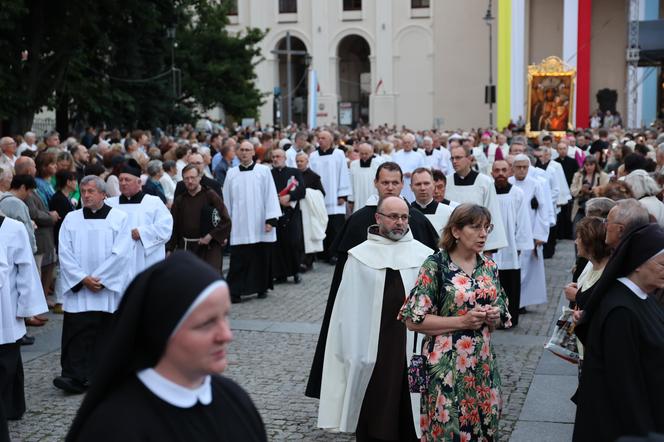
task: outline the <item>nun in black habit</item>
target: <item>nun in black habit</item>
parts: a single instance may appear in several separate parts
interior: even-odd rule
[[[218,271],[188,252],[175,252],[171,256],[140,273],[128,287],[115,317],[112,338],[104,358],[67,436],[68,441],[266,441],[266,433],[260,416],[246,392],[232,381],[220,375],[226,365],[226,349],[232,338],[228,316],[230,305],[228,286],[219,277]]]
[[[577,408],[573,441],[612,441],[622,436],[645,436],[649,433],[664,433],[664,309],[653,296],[664,287],[664,230],[654,223],[633,230],[619,244],[585,306],[584,316],[575,329],[585,346],[584,363],[576,398]]]

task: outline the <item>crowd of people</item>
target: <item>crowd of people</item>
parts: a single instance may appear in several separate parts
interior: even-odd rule
[[[411,131],[388,126],[307,130],[293,125],[285,129],[232,127],[201,131],[185,125],[174,133],[90,129],[62,141],[57,132],[0,138],[0,373],[0,422],[21,418],[25,410],[20,346],[35,343],[26,328],[44,326],[48,309],[63,315],[61,373],[52,384],[71,395],[89,391],[69,436],[73,440],[110,437],[100,424],[125,400],[145,402],[151,413],[136,405],[121,412],[145,414],[146,426],[122,428],[122,437],[147,433],[168,415],[174,423],[193,419],[177,409],[202,404],[207,416],[220,406],[210,394],[231,394],[251,439],[265,439],[261,420],[244,391],[224,378],[210,375],[223,371],[226,347],[232,338],[226,318],[230,304],[265,299],[276,284],[302,283],[315,264],[335,267],[306,393],[320,399],[318,426],[331,431],[355,432],[357,440],[496,440],[502,404],[499,369],[491,343],[493,331],[516,326],[529,307],[548,302],[545,261],[555,255],[556,240],[575,239],[577,261],[565,293],[573,309],[581,356],[575,440],[612,440],[619,436],[664,432],[658,398],[664,391],[664,202],[664,133],[653,130],[630,132],[617,127],[527,138],[516,131]],[[191,368],[201,354],[186,355],[197,329],[209,323],[216,361]],[[411,369],[416,355],[425,358],[426,382],[415,389]],[[201,417],[201,424],[184,426],[204,438],[220,430]],[[189,287],[177,278],[186,270],[202,279]],[[157,299],[156,290],[173,299],[182,291],[186,299],[172,304]],[[147,392],[175,407],[159,410]],[[205,305],[219,314],[207,319]],[[172,430],[187,440],[184,428]],[[155,335],[142,327],[155,325]]]

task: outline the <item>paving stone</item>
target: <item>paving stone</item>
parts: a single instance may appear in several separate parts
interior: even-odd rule
[[[324,432],[316,428],[317,401],[303,396],[334,269],[326,264],[317,264],[314,270],[303,275],[301,284],[287,283],[276,285],[266,299],[248,298],[246,302],[233,305],[231,315],[235,338],[229,352],[229,365],[225,374],[243,386],[252,397],[264,420],[269,440],[354,441],[353,435]],[[511,330],[497,331],[493,342],[503,386],[504,409],[500,425],[499,440],[508,441],[513,432],[520,434],[545,434],[533,431],[518,420],[543,352],[543,345],[549,334],[552,320],[558,313],[560,294],[564,286],[570,279],[569,271],[573,264],[573,245],[571,241],[561,241],[554,258],[546,261],[547,277],[547,304],[531,307],[528,313],[520,317],[520,325]],[[59,350],[62,316],[49,314],[50,321],[45,327],[29,329],[37,339],[35,346],[23,348],[28,410],[22,420],[9,423],[12,441],[63,440],[83,396],[66,396],[52,386],[52,379],[60,373]],[[547,356],[540,367],[551,367],[551,362]],[[533,407],[548,406],[534,403]]]

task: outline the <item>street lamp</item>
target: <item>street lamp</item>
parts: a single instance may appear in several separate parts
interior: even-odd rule
[[[485,91],[485,102],[489,102],[489,127],[493,129],[493,104],[495,100],[495,89],[493,83],[493,66],[492,45],[493,47],[492,38],[492,25],[494,18],[492,15],[492,0],[489,0],[488,7],[485,15],[483,18],[489,29],[489,84]]]

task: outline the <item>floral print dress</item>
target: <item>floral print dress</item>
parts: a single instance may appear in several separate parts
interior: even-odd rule
[[[422,354],[427,356],[430,379],[428,392],[421,395],[421,415],[420,422],[423,433],[422,441],[491,441],[496,439],[502,404],[500,389],[501,383],[494,353],[490,341],[491,335],[488,325],[483,325],[479,330],[460,330],[436,336],[428,336],[424,339]],[[421,323],[427,314],[445,317],[464,315],[478,305],[499,306],[501,322],[506,328],[511,326],[507,298],[499,283],[497,266],[494,261],[479,254],[473,274],[469,276],[451,260],[448,253],[443,250],[427,258],[420,270],[416,284],[400,311],[398,319],[405,321],[410,318],[414,323]]]

